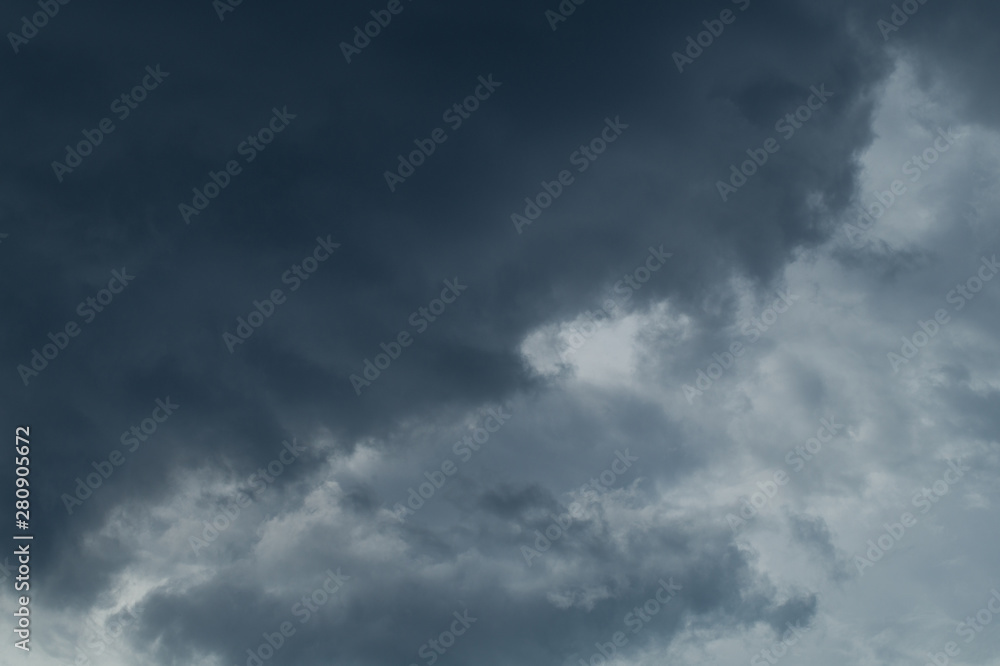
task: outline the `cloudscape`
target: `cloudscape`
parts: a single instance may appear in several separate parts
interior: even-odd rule
[[[1000,492],[1000,238],[1000,88],[996,74],[1000,5],[984,0],[736,0],[614,3],[591,0],[274,2],[209,0],[158,3],[13,0],[0,13],[5,40],[0,221],[2,424],[10,447],[0,480],[10,516],[0,572],[5,629],[0,664],[44,666],[410,666],[895,665],[1000,664],[1000,542],[996,530]]]

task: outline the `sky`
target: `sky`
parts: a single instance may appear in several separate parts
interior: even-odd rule
[[[985,0],[626,2],[435,3],[419,0],[276,3],[229,0],[148,3],[15,0],[0,10],[6,40],[0,181],[1,424],[17,454],[0,467],[12,525],[0,565],[0,601],[7,619],[0,664],[41,666],[504,665],[552,666],[1000,664],[997,512],[1000,495],[1000,327],[998,62],[1000,6]]]

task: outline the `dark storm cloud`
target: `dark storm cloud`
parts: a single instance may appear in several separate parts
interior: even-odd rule
[[[552,31],[539,3],[448,6],[412,2],[348,65],[337,45],[383,3],[244,3],[220,22],[209,1],[159,5],[70,3],[7,63],[1,140],[12,160],[0,166],[4,189],[3,311],[17,314],[0,338],[7,366],[0,391],[13,419],[29,422],[59,456],[40,453],[35,471],[44,548],[36,561],[47,596],[71,608],[87,609],[140,556],[136,543],[98,532],[119,514],[171,503],[184,480],[215,472],[239,481],[273,458],[284,438],[325,430],[333,444],[289,468],[273,508],[283,516],[301,510],[310,491],[322,485],[324,456],[352,453],[365,437],[390,455],[427,443],[408,429],[415,423],[444,428],[462,410],[545,388],[523,363],[518,347],[529,331],[598,306],[609,285],[641,263],[650,245],[675,253],[659,275],[635,295],[637,307],[668,296],[705,331],[700,343],[710,355],[732,321],[730,276],[747,276],[767,294],[796,249],[818,245],[836,231],[829,219],[853,201],[858,155],[872,139],[873,96],[891,68],[869,6],[844,9],[813,1],[753,2],[744,13],[734,3],[603,3],[593,0]],[[589,521],[543,559],[546,569],[571,559],[567,588],[597,575],[615,591],[588,612],[560,613],[520,563],[512,529],[535,530],[530,511],[552,510],[581,477],[603,468],[607,445],[640,441],[646,479],[669,485],[705,463],[717,442],[682,451],[647,444],[698,439],[646,405],[600,396],[622,416],[578,414],[590,408],[549,399],[553,412],[524,419],[556,423],[555,433],[515,442],[499,471],[489,468],[447,490],[427,516],[458,512],[460,527],[450,529],[421,517],[413,525],[378,527],[406,547],[385,574],[355,553],[337,557],[338,534],[321,534],[298,566],[309,572],[340,564],[354,578],[345,588],[335,636],[325,621],[309,623],[281,654],[305,662],[407,659],[463,603],[483,616],[475,641],[460,642],[451,658],[539,663],[588,649],[665,575],[675,575],[685,592],[650,635],[668,642],[686,612],[733,627],[811,618],[817,601],[807,594],[785,605],[723,533],[687,525],[665,532],[629,525],[626,549],[607,546],[608,524]],[[197,584],[160,586],[145,599],[136,648],[158,637],[154,659],[166,665],[208,652],[236,661],[316,580],[297,579],[270,593],[242,567],[240,550]],[[936,66],[961,73],[970,116],[987,120],[993,94],[978,48],[995,48],[979,2],[958,7],[932,0],[892,39],[939,54]],[[166,395],[183,405],[84,505],[67,516],[62,499]],[[716,185],[822,84],[834,95],[728,202],[721,201]],[[348,379],[410,325],[409,317],[456,278],[469,289],[358,397]],[[501,86],[393,193],[382,174],[444,122],[441,115],[491,74]],[[108,105],[158,65],[169,74],[60,184],[50,164],[112,113]],[[346,492],[344,521],[371,522],[376,507],[402,496],[401,488],[359,477]],[[230,355],[221,337],[275,288],[286,288],[287,302]],[[738,19],[681,74],[671,55],[727,7]],[[25,387],[15,369],[72,320],[83,330]],[[576,181],[520,235],[510,218],[566,168]],[[243,171],[187,225],[177,208],[234,158]],[[137,277],[92,323],[83,323],[76,307],[124,267]],[[285,107],[296,118],[249,164],[236,150],[243,140]],[[328,236],[341,247],[292,293],[281,276]],[[617,118],[628,127],[585,172],[577,173],[569,157]],[[456,575],[448,584],[404,572],[408,563],[437,561]],[[3,12],[0,23],[12,30],[35,5],[20,2]],[[459,561],[463,551],[510,551],[477,567]],[[520,597],[506,584],[507,566],[537,587]],[[527,479],[514,476],[533,441],[543,444]],[[233,530],[254,544],[257,517]],[[893,264],[907,270],[908,257],[892,254]],[[588,453],[566,466],[575,446]],[[823,389],[802,380],[819,402]],[[670,551],[668,572],[656,560]]]
[[[724,534],[707,532],[687,525],[658,534],[635,530],[625,550],[614,550],[585,558],[586,567],[569,579],[559,576],[549,582],[570,593],[580,584],[603,585],[612,590],[610,597],[592,610],[584,608],[559,609],[545,599],[547,586],[538,585],[531,594],[515,593],[502,569],[487,560],[463,563],[457,558],[472,543],[484,553],[496,546],[490,522],[467,520],[436,543],[409,542],[416,551],[407,558],[417,562],[427,556],[452,570],[453,585],[446,589],[424,573],[390,565],[374,568],[359,562],[344,562],[343,552],[328,541],[322,552],[303,543],[303,570],[343,563],[343,573],[351,576],[332,603],[324,604],[316,618],[292,611],[301,594],[309,595],[317,583],[303,583],[292,589],[287,582],[277,599],[252,599],[255,584],[244,576],[224,576],[180,594],[157,590],[139,610],[143,623],[135,638],[138,645],[157,644],[163,659],[182,657],[191,649],[221,655],[226,661],[243,660],[246,647],[257,648],[263,633],[290,619],[298,631],[281,650],[282,658],[304,663],[319,663],[324,659],[368,659],[412,663],[420,646],[447,628],[452,611],[467,609],[477,621],[467,642],[460,641],[448,658],[478,658],[494,664],[517,657],[535,662],[563,661],[576,651],[589,655],[594,639],[627,628],[623,623],[633,609],[653,597],[661,578],[681,587],[674,604],[641,624],[646,631],[637,642],[669,638],[686,612],[710,621],[715,627],[749,625],[762,621],[777,627],[788,621],[807,623],[815,610],[815,599],[805,596],[776,604],[772,586],[751,572],[745,556],[734,549]],[[337,627],[335,636],[328,635],[331,621]]]

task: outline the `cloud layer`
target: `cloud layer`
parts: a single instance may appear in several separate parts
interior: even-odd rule
[[[461,663],[768,663],[787,654],[814,664],[919,663],[954,640],[965,663],[991,663],[996,634],[988,622],[966,642],[961,623],[989,602],[997,544],[991,525],[997,466],[996,244],[998,148],[992,68],[997,7],[985,2],[905,2],[894,20],[892,3],[753,2],[431,6],[414,3],[273,6],[223,3],[67,5],[8,55],[2,202],[3,290],[6,424],[32,426],[33,658],[43,664]],[[4,23],[16,34],[37,4],[4,11]],[[5,644],[4,660],[24,658]]]

